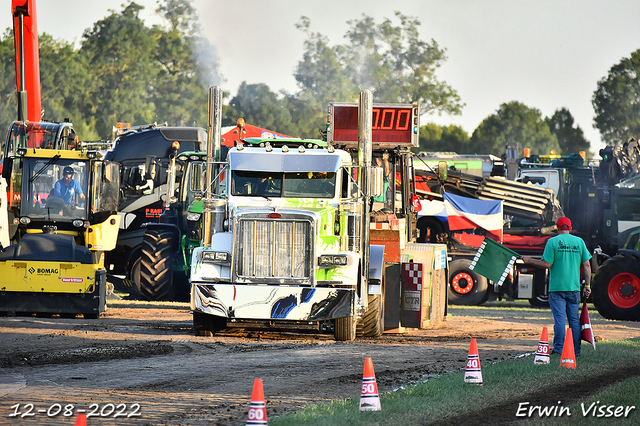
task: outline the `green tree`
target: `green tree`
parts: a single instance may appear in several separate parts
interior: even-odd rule
[[[568,109],[563,108],[556,111],[551,117],[547,117],[545,121],[549,127],[552,133],[556,135],[562,154],[567,155],[574,153],[578,153],[581,151],[587,151],[590,147],[590,142],[585,139],[582,129],[578,126],[574,127],[574,119]]]
[[[88,97],[84,88],[90,84],[90,77],[85,60],[74,47],[72,43],[60,40],[55,40],[47,34],[39,36],[41,80],[42,104],[45,119],[55,121],[61,121],[67,118],[72,122],[77,133],[82,140],[100,140],[99,134],[95,127],[96,122],[95,117],[87,115],[85,111],[94,101]]]
[[[156,11],[165,21],[165,25],[145,26],[139,15],[143,7],[133,2],[123,6],[120,12],[113,11],[84,32],[80,49],[76,51],[72,43],[54,39],[46,34],[40,35],[40,68],[42,92],[42,103],[46,119],[59,121],[65,118],[70,118],[82,140],[93,140],[110,137],[113,125],[119,121],[141,124],[157,121],[178,125],[206,125],[208,87],[223,80],[218,71],[219,62],[214,48],[204,39],[198,36],[198,19],[190,0],[161,0]],[[0,53],[4,66],[0,68],[2,78],[0,119],[6,127],[16,116],[14,47],[12,30],[8,29],[0,42]]]
[[[482,123],[474,130],[470,141],[476,152],[498,155],[504,154],[507,142],[518,142],[518,155],[522,157],[524,148],[531,148],[533,154],[548,154],[552,149],[559,153],[560,149],[557,138],[551,131],[543,119],[539,110],[525,105],[517,101],[501,104],[497,112],[484,119]]]
[[[301,133],[307,135],[325,127],[327,104],[332,101],[356,101],[360,90],[371,89],[376,102],[388,102],[419,103],[421,114],[438,111],[459,115],[462,105],[455,90],[437,79],[435,73],[437,69],[446,59],[445,50],[440,48],[434,40],[428,43],[419,39],[418,29],[420,22],[415,18],[408,17],[396,12],[400,25],[395,27],[390,19],[386,19],[380,24],[376,24],[372,18],[364,15],[361,20],[348,21],[350,28],[344,37],[348,40],[346,44],[331,46],[325,36],[309,31],[309,19],[303,16],[297,27],[307,33],[307,39],[304,44],[304,54],[295,71],[299,92],[288,97],[294,123],[298,123]]]
[[[354,84],[347,68],[346,51],[345,46],[330,46],[328,38],[318,33],[309,31],[310,20],[303,16],[296,27],[307,34],[307,39],[304,43],[303,59],[299,62],[294,75],[300,90],[294,95],[286,94],[286,102],[291,113],[293,122],[297,124],[301,136],[313,138],[319,138],[318,129],[325,128],[327,106],[330,101],[356,101],[358,96],[358,88]]]
[[[229,108],[225,111],[222,124],[227,126],[236,124],[238,118],[244,118],[245,122],[253,125],[293,136],[290,132],[296,132],[296,127],[291,124],[291,115],[286,106],[278,95],[270,90],[266,84],[249,84],[242,82],[235,97],[233,97],[229,103]]]
[[[433,38],[429,43],[420,39],[418,29],[421,24],[417,18],[406,16],[399,12],[395,12],[395,16],[399,19],[400,25],[396,27],[388,17],[379,25],[370,17],[363,14],[362,19],[347,21],[351,26],[346,35],[348,43],[342,47],[347,53],[347,68],[355,85],[361,89],[369,88],[373,91],[374,97],[378,102],[419,102],[421,115],[435,111],[453,114],[459,114],[463,106],[457,93],[447,83],[437,80],[436,71],[446,59],[446,49],[441,49]]]
[[[62,40],[56,40],[48,34],[44,33],[39,36],[39,52],[42,108],[44,112],[44,120],[53,121],[61,121],[68,118],[73,122],[77,132],[83,140],[94,140],[99,138],[94,126],[94,120],[86,117],[83,112],[87,100],[84,89],[88,83],[88,74],[86,65],[78,55],[72,44]],[[0,112],[0,127],[6,130],[11,122],[17,119],[16,83],[15,74],[15,56],[14,39],[12,30],[7,29],[0,44],[0,59],[4,65],[0,69],[2,108]]]
[[[17,119],[16,77],[15,66],[15,53],[13,31],[7,28],[0,41],[0,78],[0,97],[1,101],[0,106],[0,130],[5,134],[11,122]]]
[[[610,69],[608,75],[600,80],[592,98],[592,102],[595,112],[594,124],[599,131],[604,142],[610,145],[621,144],[627,141],[629,137],[640,137],[640,49],[632,53],[629,58],[624,58]]]
[[[473,147],[470,143],[470,138],[467,132],[461,127],[453,124],[446,126],[437,124],[430,122],[425,125],[420,127],[419,140],[419,147],[411,149],[415,152],[455,152],[459,154],[471,154],[475,153]]]
[[[96,128],[100,135],[110,135],[112,127],[119,121],[134,123],[146,123],[153,122],[156,116],[154,103],[150,102],[148,94],[157,75],[157,68],[152,59],[156,44],[154,31],[145,26],[138,14],[144,7],[133,2],[124,7],[123,11],[119,14],[112,10],[110,15],[94,24],[92,29],[85,30],[80,51],[91,73],[90,83],[83,89],[91,100],[85,111],[88,117],[96,117]]]
[[[207,103],[208,83],[212,80],[211,76],[217,76],[218,63],[214,48],[204,39],[197,36],[198,24],[196,11],[188,0],[167,0],[158,7],[156,12],[165,18],[167,26],[154,26],[153,31],[157,45],[153,55],[153,60],[158,71],[149,94],[155,109],[157,120],[180,126],[207,125]],[[209,56],[204,56],[203,52],[212,52]]]

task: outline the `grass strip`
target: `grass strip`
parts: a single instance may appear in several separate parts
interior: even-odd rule
[[[549,365],[533,365],[533,355],[481,366],[484,384],[480,386],[464,383],[464,370],[450,373],[380,396],[382,410],[377,412],[359,412],[359,396],[347,400],[337,400],[325,405],[314,406],[296,413],[269,419],[269,423],[276,426],[299,425],[375,425],[400,424],[404,426],[434,424],[479,424],[497,422],[501,424],[530,422],[538,424],[611,424],[638,424],[640,420],[640,400],[638,396],[640,388],[640,340],[627,340],[598,342],[596,352],[587,343],[582,346],[583,355],[578,357],[576,370],[560,367],[560,356],[552,356]],[[630,410],[626,417],[598,416],[590,411],[585,416],[581,404],[587,409],[597,400],[596,408],[603,406],[639,407]],[[480,353],[483,345],[481,339],[478,343]],[[540,406],[531,413],[527,410]]]

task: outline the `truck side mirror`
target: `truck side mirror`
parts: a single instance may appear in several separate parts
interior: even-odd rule
[[[157,165],[156,156],[152,155],[148,155],[150,156],[146,156],[145,165],[145,172],[144,179],[147,180],[155,180],[156,173],[157,169]]]
[[[384,171],[383,167],[376,166],[371,168],[371,178],[369,195],[374,198],[380,197],[383,193],[384,189]]]
[[[220,152],[221,156],[220,161],[227,161],[227,158],[230,147],[223,145],[220,148]]]
[[[445,161],[439,161],[438,164],[438,174],[441,180],[447,180],[448,175],[447,172],[448,168],[447,167],[447,162]]]
[[[9,181],[11,176],[12,166],[13,159],[9,157],[5,157],[2,164],[2,176],[8,183]]]

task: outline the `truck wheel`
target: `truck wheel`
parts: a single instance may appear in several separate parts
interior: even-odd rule
[[[226,319],[224,318],[198,312],[193,312],[193,324],[194,332],[196,336],[205,336],[210,337],[224,329],[226,326]]]
[[[537,296],[528,300],[531,306],[538,307],[544,307],[548,308],[549,307],[548,296]]]
[[[380,337],[384,331],[384,309],[385,301],[384,297],[385,291],[385,277],[386,275],[383,270],[381,284],[381,294],[376,294],[368,295],[368,300],[367,309],[360,321],[357,322],[356,329],[356,337]]]
[[[595,307],[602,316],[608,319],[640,321],[640,262],[635,258],[628,256],[616,255],[601,265],[594,277],[592,288],[593,290],[592,297]]]
[[[352,316],[335,319],[334,336],[336,341],[353,341],[356,336],[356,318]]]
[[[382,294],[368,295],[368,307],[362,318],[358,323],[356,327],[356,335],[359,337],[378,337],[382,335],[384,330],[384,303]]]
[[[487,279],[484,277],[469,269],[471,263],[471,259],[456,259],[449,264],[449,286],[448,291],[449,303],[457,305],[478,305],[487,300],[488,286]]]
[[[140,268],[140,291],[144,300],[153,301],[173,301],[175,297],[175,293],[173,285],[171,266],[172,243],[171,240],[172,233],[160,230],[151,229],[146,231],[142,244]]]

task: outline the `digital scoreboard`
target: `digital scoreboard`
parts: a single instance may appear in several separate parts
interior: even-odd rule
[[[418,104],[373,104],[372,111],[372,141],[375,146],[393,148],[400,146],[413,147],[418,145],[419,128],[418,117]],[[327,141],[335,145],[357,146],[358,140],[358,103],[330,103],[327,124]]]

